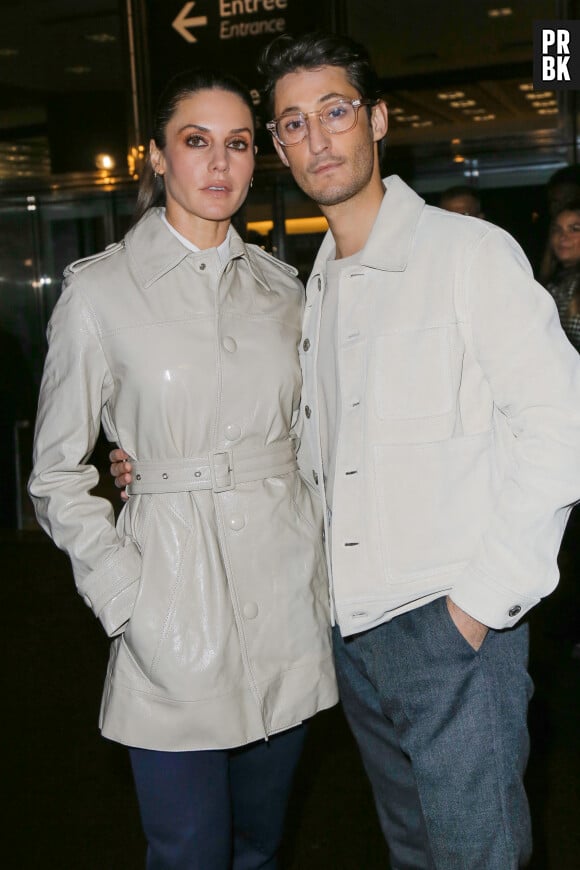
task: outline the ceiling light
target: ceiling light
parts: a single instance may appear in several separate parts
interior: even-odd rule
[[[489,18],[498,18],[511,16],[513,14],[513,10],[509,7],[500,7],[496,8],[488,9],[487,13]]]
[[[537,110],[538,115],[551,115],[559,113],[557,108],[542,108]]]
[[[461,99],[461,98],[465,97],[465,93],[461,91],[457,91],[453,92],[442,92],[437,94],[438,99],[443,100]]]
[[[95,156],[95,164],[97,169],[106,170],[111,170],[115,168],[115,162],[114,158],[110,155],[105,153],[100,153]]]
[[[414,122],[410,125],[414,128],[416,128],[429,127],[433,125],[433,121],[429,120],[423,120],[425,121],[420,121]]]
[[[465,157],[459,154],[456,154],[453,158],[453,162],[456,163],[461,163],[465,162]]]
[[[533,100],[540,100],[549,99],[555,96],[554,95],[553,91],[545,91],[537,93],[526,93],[526,99]]]
[[[554,100],[538,101],[534,101],[529,104],[535,108],[546,108],[554,106],[557,106],[557,100],[553,99]]]
[[[532,83],[522,83],[518,86],[519,90],[529,92],[529,91],[533,91],[534,87]]]
[[[467,99],[465,100],[455,100],[450,102],[450,106],[456,108],[462,108],[471,107],[476,105],[476,100]]]
[[[90,66],[76,65],[78,66],[73,66],[65,68],[65,72],[75,75],[84,75],[89,73],[92,71]]]
[[[397,108],[389,108],[389,113],[394,116],[399,115],[404,113],[404,109],[400,107],[395,107]]]
[[[495,114],[490,113],[488,114],[475,116],[473,119],[474,121],[479,122],[490,121],[495,119]]]
[[[487,114],[487,109],[479,107],[479,108],[464,109],[463,112],[466,115],[472,116],[481,115]]]
[[[397,115],[396,120],[400,122],[412,122],[419,121],[421,117],[417,114],[412,115]]]
[[[451,144],[453,145],[457,145],[461,144],[461,139],[459,138],[454,138],[451,140]]]

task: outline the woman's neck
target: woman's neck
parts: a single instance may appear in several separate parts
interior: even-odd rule
[[[166,220],[177,232],[201,250],[217,247],[224,242],[231,224],[231,219],[220,221],[208,220],[184,211],[169,208],[165,212]]]

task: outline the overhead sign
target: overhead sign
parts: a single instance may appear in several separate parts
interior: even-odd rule
[[[308,3],[303,0],[189,0],[147,0],[148,34],[152,95],[155,100],[166,81],[181,70],[197,66],[210,66],[235,75],[250,89],[258,103],[260,83],[256,66],[261,51],[273,38],[285,32],[295,35],[313,30],[329,28],[331,21],[331,11],[336,0],[318,0],[314,3]]]

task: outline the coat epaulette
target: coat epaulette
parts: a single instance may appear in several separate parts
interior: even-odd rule
[[[123,241],[117,243],[113,243],[109,245],[102,251],[90,256],[82,258],[73,262],[66,266],[63,274],[65,278],[77,273],[81,271],[90,265],[99,261],[105,259],[123,249],[125,244]]]
[[[298,275],[298,270],[293,266],[275,257],[271,254],[256,245],[247,245],[254,252],[258,254],[258,255],[279,268],[281,268],[289,274],[295,277]]]

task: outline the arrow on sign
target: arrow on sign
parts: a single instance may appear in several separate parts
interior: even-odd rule
[[[186,3],[172,23],[172,27],[189,43],[194,43],[198,40],[188,31],[188,27],[206,26],[208,22],[206,16],[187,17],[195,5],[195,1]]]

